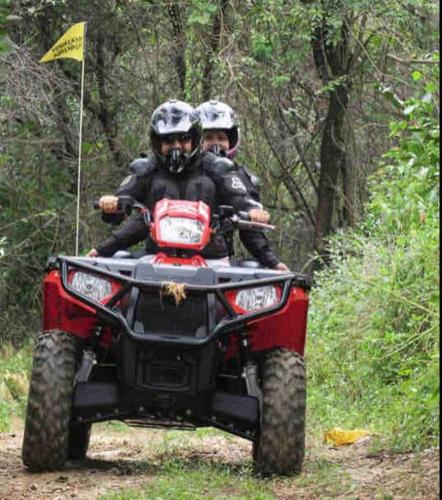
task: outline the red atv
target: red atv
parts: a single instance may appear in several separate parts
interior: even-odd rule
[[[303,355],[306,332],[309,286],[305,275],[261,269],[247,261],[234,266],[222,261],[207,261],[198,254],[206,245],[215,231],[230,234],[235,229],[263,227],[242,218],[229,207],[223,207],[219,216],[211,218],[209,207],[201,202],[163,200],[157,203],[152,218],[145,207],[136,203],[128,203],[141,211],[161,252],[136,259],[127,255],[108,258],[57,257],[49,260],[44,283],[43,334],[38,338],[34,356],[22,452],[23,463],[32,471],[53,470],[62,467],[68,459],[82,459],[86,456],[92,423],[118,419],[134,426],[188,429],[212,426],[252,441],[255,470],[262,474],[287,474],[300,471],[304,458],[306,383]]]

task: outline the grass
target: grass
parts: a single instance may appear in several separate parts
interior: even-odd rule
[[[311,295],[308,353],[311,415],[319,425],[375,428],[381,435],[380,444],[396,451],[419,450],[439,443],[439,303],[440,287],[439,268],[439,190],[440,153],[439,148],[439,108],[423,81],[422,89],[403,104],[403,119],[389,126],[397,145],[385,154],[379,169],[371,180],[371,199],[367,206],[366,219],[360,227],[333,237],[330,242],[330,266],[317,275],[316,287]],[[435,68],[426,77],[435,82],[439,69]]]
[[[143,442],[145,443],[140,460],[136,460],[134,465],[138,470],[144,462],[143,472],[149,475],[147,486],[103,495],[100,500],[147,499],[161,499],[171,498],[179,500],[196,499],[245,499],[268,500],[276,498],[272,492],[272,481],[257,478],[253,475],[251,460],[237,460],[233,457],[225,458],[221,452],[229,453],[238,446],[238,439],[212,428],[203,428],[195,431],[150,431],[148,436]]]
[[[262,500],[293,497],[293,492],[306,492],[305,498],[333,498],[344,491],[349,491],[352,487],[352,481],[342,466],[329,457],[324,456],[324,446],[313,440],[308,448],[304,474],[288,477],[260,478],[253,473],[250,447],[241,440],[214,429],[202,429],[195,432],[165,431],[143,431],[149,434],[142,440],[145,444],[142,451],[131,464],[119,463],[118,467],[123,469],[125,474],[143,474],[142,487],[109,492],[100,496],[100,500],[131,500],[152,499],[159,500],[170,498],[181,500],[194,499],[249,499]]]
[[[439,401],[439,362],[437,330],[439,312],[434,297],[438,289],[438,254],[436,238],[427,236],[408,240],[406,245],[387,245],[383,242],[359,238],[358,254],[343,258],[319,277],[320,286],[314,290],[311,297],[312,307],[310,317],[308,350],[307,355],[309,371],[309,412],[317,427],[364,427],[381,434],[380,445],[399,451],[415,450],[434,445],[438,441]],[[413,279],[418,271],[420,279]]]
[[[153,499],[157,500],[171,498],[178,500],[221,499],[244,499],[267,500],[275,498],[268,483],[263,480],[258,480],[243,470],[239,470],[226,465],[219,465],[208,463],[204,463],[200,460],[191,461],[178,459],[164,461],[146,488],[139,490],[125,490],[124,492],[101,496],[101,500]]]
[[[21,350],[16,350],[9,344],[3,345],[0,351],[0,432],[6,432],[10,430],[11,426],[11,422],[14,417],[23,417],[26,405],[29,383],[28,375],[30,371],[32,363],[32,343],[28,342]]]

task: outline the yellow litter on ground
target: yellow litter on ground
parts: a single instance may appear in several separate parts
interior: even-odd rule
[[[350,445],[355,443],[359,440],[371,434],[371,432],[363,429],[346,430],[338,428],[334,428],[324,433],[324,440],[326,444],[330,444],[335,446]]]

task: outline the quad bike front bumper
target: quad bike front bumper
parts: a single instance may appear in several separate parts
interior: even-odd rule
[[[265,272],[231,268],[207,269],[188,269],[139,263],[123,273],[108,266],[97,266],[81,258],[59,257],[56,262],[61,287],[66,294],[95,312],[98,323],[111,330],[117,354],[117,377],[113,380],[79,382],[76,386],[73,403],[73,420],[79,422],[94,422],[112,419],[126,420],[149,426],[191,426],[212,425],[249,439],[254,439],[259,415],[259,403],[256,397],[225,392],[217,387],[218,370],[232,335],[251,331],[250,325],[261,325],[266,318],[278,318],[293,309],[293,289],[305,291],[309,286],[305,276],[294,273]],[[277,302],[262,310],[238,311],[228,298],[231,292],[273,285],[278,286],[280,291]],[[99,276],[118,284],[118,290],[102,304],[79,292],[73,287],[69,276],[78,270]],[[174,299],[163,295],[165,282],[184,282],[186,297],[182,304],[174,304]],[[263,337],[258,330],[256,337]]]
[[[155,280],[149,279],[149,270],[155,266],[144,264],[145,273],[134,273],[135,277],[128,276],[86,263],[81,259],[59,257],[57,261],[60,272],[61,285],[66,293],[93,309],[101,320],[111,325],[118,325],[129,338],[143,343],[168,344],[177,344],[195,347],[200,347],[210,343],[216,338],[220,338],[245,327],[249,324],[279,312],[287,306],[293,287],[299,288],[306,291],[311,287],[306,275],[295,273],[270,273],[274,276],[249,279],[242,268],[236,275],[228,268],[228,274],[232,279],[226,283],[222,270],[204,269],[198,271],[207,271],[207,275],[212,277],[212,284],[205,284],[185,283],[185,291],[193,297],[205,297],[213,303],[221,304],[226,316],[210,325],[206,336],[170,335],[166,332],[144,331],[140,333],[133,325],[133,310],[126,315],[119,309],[118,304],[122,302],[124,298],[132,294],[130,301],[133,305],[139,298],[142,292],[149,292],[156,291],[160,297],[165,281],[180,282],[186,275],[180,276],[180,268],[173,268],[169,278],[166,274],[165,279]],[[100,303],[76,291],[69,282],[68,275],[71,269],[80,269],[118,282],[123,286],[105,303]],[[279,300],[271,306],[264,309],[247,312],[238,312],[226,298],[226,292],[249,289],[273,285],[279,286],[281,291]]]

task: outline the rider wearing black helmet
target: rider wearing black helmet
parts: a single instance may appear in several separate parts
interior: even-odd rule
[[[108,195],[101,197],[100,202],[103,221],[118,224],[124,219],[124,215],[117,213],[117,197],[121,195],[129,195],[141,202],[146,187],[145,182],[148,177],[161,167],[165,169],[171,174],[181,174],[187,167],[190,171],[199,160],[201,133],[201,128],[198,116],[190,105],[182,101],[171,99],[157,107],[152,114],[149,124],[149,134],[151,147],[153,155],[147,157],[143,156],[133,161],[129,167],[130,173],[122,182],[116,193],[116,196]]]
[[[259,222],[268,222],[268,216],[266,212],[257,209],[246,188],[235,172],[231,162],[211,154],[202,162],[200,148],[201,130],[198,116],[190,105],[181,101],[170,100],[161,105],[154,111],[150,123],[150,137],[153,155],[135,160],[130,167],[131,173],[122,183],[115,196],[104,196],[100,198],[99,205],[107,220],[117,217],[117,223],[123,219],[118,213],[118,195],[129,195],[141,202],[149,208],[153,208],[156,202],[164,198],[203,201],[211,208],[212,213],[217,213],[221,204],[232,205],[235,209],[248,211],[252,220]],[[121,249],[126,248],[147,238],[146,249],[149,253],[155,252],[156,248],[147,233],[147,229],[141,217],[131,218],[121,229],[114,232],[112,236],[87,254],[108,256]],[[213,239],[203,253],[206,258],[219,258],[229,255],[225,239],[219,236]]]
[[[202,143],[203,152],[211,152],[218,156],[225,157],[233,161],[240,145],[240,131],[236,114],[231,107],[224,103],[216,100],[211,100],[201,104],[196,110],[201,122],[203,132]],[[288,267],[279,260],[275,253],[270,247],[267,237],[263,232],[251,230],[240,231],[240,239],[249,252],[264,265],[268,267],[286,271]],[[260,203],[259,179],[244,166],[234,162],[236,173],[246,187],[252,198]]]

